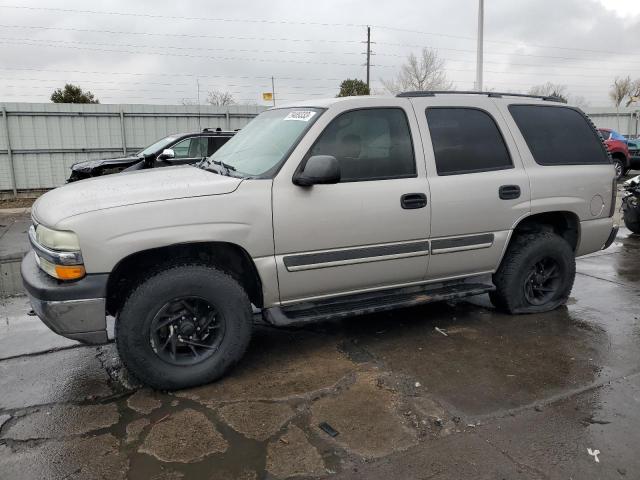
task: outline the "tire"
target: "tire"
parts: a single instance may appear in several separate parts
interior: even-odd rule
[[[201,265],[179,265],[162,269],[142,280],[126,299],[116,321],[116,343],[123,364],[142,382],[156,389],[173,390],[209,383],[219,378],[242,357],[250,341],[253,322],[251,304],[243,288],[231,277],[212,267]]]
[[[613,160],[613,164],[615,169],[616,174],[616,178],[619,180],[623,178],[627,174],[627,170],[624,165],[623,161],[618,158],[614,158]]]
[[[497,290],[490,293],[490,299],[496,308],[511,314],[548,312],[565,303],[569,297],[575,278],[575,255],[571,247],[564,239],[552,232],[538,232],[519,235],[512,240],[499,268],[492,278]]]

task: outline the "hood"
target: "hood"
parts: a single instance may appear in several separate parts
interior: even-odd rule
[[[111,165],[116,165],[122,163],[127,164],[143,160],[142,157],[134,156],[121,157],[104,159],[90,160],[79,162],[72,165],[71,167],[72,171],[89,172],[96,168],[106,164]]]
[[[136,204],[168,200],[180,198],[224,194],[232,192],[243,182],[241,178],[228,177],[190,166],[177,166],[146,170],[142,170],[92,178],[67,184],[46,193],[35,202],[32,211],[35,220],[47,226],[53,227],[63,219],[88,212]]]

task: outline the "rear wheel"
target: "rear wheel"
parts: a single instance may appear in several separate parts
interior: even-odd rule
[[[141,282],[132,292],[125,302],[116,322],[116,341],[121,358],[126,367],[143,382],[155,388],[170,390],[184,388],[210,382],[220,377],[243,356],[251,337],[252,321],[251,305],[245,292],[237,282],[226,274],[211,267],[200,265],[181,265],[164,269]]]
[[[496,307],[509,313],[532,313],[549,311],[565,303],[571,291],[575,276],[575,259],[573,250],[564,239],[551,232],[539,232],[528,234],[522,234],[513,239],[498,270],[492,278],[497,289],[490,294],[491,301]]]

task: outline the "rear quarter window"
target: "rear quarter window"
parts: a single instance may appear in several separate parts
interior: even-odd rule
[[[521,132],[535,161],[541,165],[609,164],[610,160],[599,135],[584,114],[572,108],[540,105],[509,105],[509,110],[514,120]]]

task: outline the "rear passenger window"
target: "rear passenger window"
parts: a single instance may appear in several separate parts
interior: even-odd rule
[[[445,108],[436,107],[427,109],[426,113],[428,125],[434,150],[435,159],[438,175],[450,175],[499,170],[512,168],[512,162],[503,138],[493,118],[487,113],[481,110],[468,108]]]
[[[524,138],[535,161],[541,165],[605,164],[610,163],[607,154],[597,133],[583,114],[571,108],[539,105],[509,105],[509,110]]]
[[[412,142],[407,117],[402,109],[394,108],[380,108],[350,111],[340,115],[328,125],[310,151],[307,157],[315,155],[330,155],[336,157],[340,165],[342,182],[391,179],[417,176]]]

